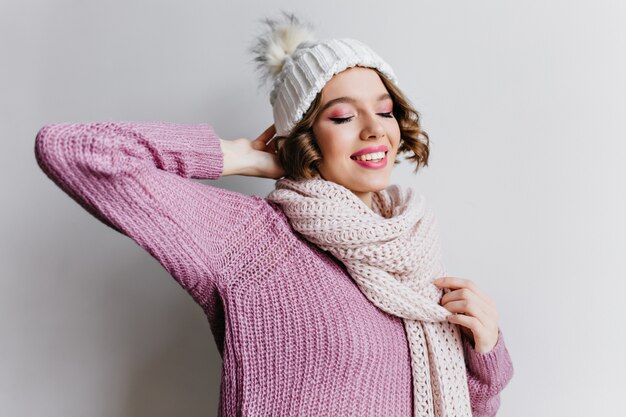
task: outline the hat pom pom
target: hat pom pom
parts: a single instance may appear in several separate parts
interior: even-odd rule
[[[285,62],[293,53],[302,42],[314,40],[311,24],[302,22],[293,14],[283,12],[283,19],[273,19],[267,18],[262,21],[267,25],[267,29],[260,35],[256,39],[250,50],[253,55],[256,62],[262,84],[270,80],[275,80],[278,75],[282,70]]]

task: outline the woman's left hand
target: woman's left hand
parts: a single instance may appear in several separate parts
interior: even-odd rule
[[[448,316],[448,321],[460,325],[460,329],[466,337],[474,343],[474,349],[480,353],[490,352],[497,343],[499,334],[498,315],[494,301],[480,290],[471,280],[451,277],[443,277],[434,280],[433,284],[440,288],[448,288],[452,290],[444,294],[440,302],[443,307],[455,314]]]

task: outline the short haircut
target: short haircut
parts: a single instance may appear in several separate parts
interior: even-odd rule
[[[293,180],[308,179],[319,177],[318,165],[322,159],[322,154],[316,141],[313,131],[313,126],[321,110],[321,91],[316,97],[303,117],[291,130],[288,135],[275,137],[278,160],[285,171],[285,177]],[[393,102],[393,116],[398,121],[401,137],[398,155],[402,153],[410,153],[405,159],[413,161],[416,165],[414,170],[415,174],[423,166],[428,166],[430,143],[428,135],[421,127],[419,113],[415,110],[410,102],[396,85],[375,68],[370,68],[377,73],[391,97]],[[400,163],[396,159],[393,164]]]

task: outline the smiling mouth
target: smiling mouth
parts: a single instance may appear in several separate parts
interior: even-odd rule
[[[362,158],[366,155],[364,155],[358,157],[352,156],[350,157],[352,160],[364,162],[379,162],[386,158],[388,151],[384,151],[386,152],[375,152],[371,154],[367,154],[369,155],[373,155],[374,157],[370,156],[366,158]]]

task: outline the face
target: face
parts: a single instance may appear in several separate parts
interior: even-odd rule
[[[398,123],[393,114],[393,101],[377,73],[372,68],[352,67],[334,76],[324,87],[321,92],[321,111],[313,126],[313,131],[322,154],[322,160],[318,168],[323,179],[345,186],[371,207],[371,192],[384,189],[389,183],[390,175],[400,142],[400,131]]]

